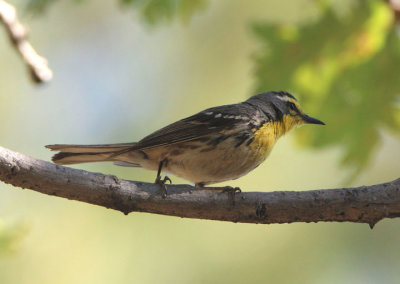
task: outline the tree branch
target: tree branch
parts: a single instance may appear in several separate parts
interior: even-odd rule
[[[245,192],[234,195],[217,191],[198,189],[188,185],[168,185],[168,197],[163,200],[159,185],[148,183],[123,180],[111,175],[105,175],[61,166],[29,157],[0,147],[0,180],[17,187],[28,188],[38,192],[93,204],[121,211],[125,214],[132,212],[145,212],[183,217],[249,223],[280,223],[333,221],[342,222],[346,221],[370,224],[371,228],[380,220],[384,218],[394,218],[400,216],[400,179],[391,182],[369,186],[323,190],[315,190],[299,192],[293,191],[265,192]]]
[[[17,17],[16,9],[10,4],[5,1],[0,0],[0,20],[4,25],[10,37],[11,41],[19,52],[29,69],[31,74],[34,81],[38,83],[50,81],[53,75],[52,70],[48,67],[46,59],[38,54],[27,40],[27,33],[25,28],[19,21]]]

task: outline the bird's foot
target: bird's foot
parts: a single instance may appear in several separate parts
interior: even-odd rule
[[[200,189],[211,190],[219,190],[223,193],[228,193],[231,198],[233,206],[234,204],[235,206],[235,195],[242,192],[240,188],[238,187],[227,186],[221,187],[205,187],[205,184],[203,183],[196,183],[195,186],[196,187]]]
[[[227,186],[219,187],[208,187],[203,183],[196,183],[195,186],[196,187],[200,189],[213,190],[221,190],[221,192],[226,193],[224,192],[229,193],[233,194],[233,195],[237,193],[241,193],[242,192],[240,188],[238,187]]]
[[[232,202],[233,207],[235,204],[235,198],[237,193],[241,193],[242,192],[240,188],[239,187],[225,186],[222,191],[223,192],[225,192],[229,194]]]
[[[166,176],[162,179],[161,180],[161,176],[158,176],[155,181],[155,184],[159,184],[161,188],[162,192],[162,197],[165,198],[166,198],[167,194],[167,188],[166,184],[168,181],[171,185],[172,181],[168,176]]]
[[[241,193],[242,192],[240,188],[238,187],[226,186],[222,188],[222,192],[225,192],[230,193],[234,195],[237,193]]]

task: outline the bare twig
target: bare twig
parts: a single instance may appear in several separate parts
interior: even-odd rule
[[[52,70],[47,66],[47,60],[36,52],[32,46],[27,40],[27,33],[25,28],[19,21],[17,17],[16,9],[10,4],[5,1],[0,0],[0,21],[3,22],[9,35],[12,42],[19,52],[23,59],[27,65],[32,75],[33,80],[38,83],[50,81],[53,76]]]
[[[381,219],[400,217],[400,179],[386,183],[364,187],[305,191],[301,192],[291,191],[269,192],[248,192],[238,193],[234,196],[229,194],[215,191],[197,189],[188,185],[168,185],[168,195],[164,200],[159,186],[155,184],[123,180],[111,175],[106,175],[79,170],[61,166],[22,155],[0,147],[0,180],[18,187],[27,188],[46,194],[77,200],[121,211],[126,214],[133,212],[145,212],[183,217],[249,223],[280,223],[329,221],[367,223],[372,227]]]

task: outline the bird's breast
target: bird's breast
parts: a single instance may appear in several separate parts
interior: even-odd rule
[[[257,152],[260,160],[264,160],[268,155],[272,149],[277,140],[281,135],[284,130],[282,124],[279,122],[268,122],[264,124],[259,128],[253,130],[254,139],[250,146],[254,152]]]

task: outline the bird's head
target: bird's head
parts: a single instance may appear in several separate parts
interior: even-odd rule
[[[299,126],[305,124],[317,124],[326,125],[323,122],[304,113],[299,104],[296,98],[292,95],[286,92],[281,91],[279,92],[271,91],[273,92],[269,92],[263,93],[253,96],[246,101],[250,104],[257,106],[269,119],[270,121],[275,122],[281,123],[284,131],[282,132],[287,132],[295,126]]]

